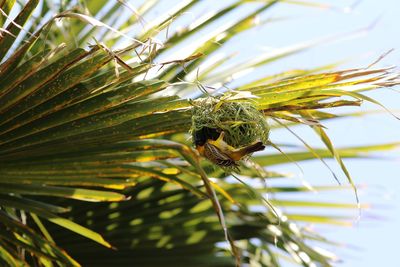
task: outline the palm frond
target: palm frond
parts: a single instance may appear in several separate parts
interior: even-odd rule
[[[323,121],[346,116],[333,114],[331,108],[358,106],[364,101],[383,106],[363,92],[399,84],[399,74],[394,68],[372,68],[331,71],[335,64],[311,70],[294,70],[247,81],[231,89],[227,87],[232,81],[249,78],[253,69],[316,46],[327,39],[323,38],[280,49],[241,64],[227,65],[235,55],[221,56],[217,55],[233,38],[257,26],[256,19],[283,2],[295,5],[321,6],[310,1],[239,1],[226,5],[179,30],[171,26],[187,12],[197,13],[198,1],[182,1],[150,23],[145,17],[157,9],[157,1],[146,1],[138,8],[126,1],[64,1],[60,3],[32,0],[23,4],[1,0],[0,71],[0,265],[21,266],[91,266],[153,266],[157,265],[230,266],[241,263],[257,266],[278,266],[288,260],[304,266],[330,266],[337,258],[315,249],[314,243],[328,248],[333,244],[303,226],[303,222],[348,226],[352,224],[353,217],[340,211],[357,208],[355,204],[305,200],[287,200],[281,195],[311,192],[310,188],[299,186],[277,186],[264,182],[287,179],[286,175],[269,170],[270,166],[290,162],[335,157],[354,189],[356,188],[341,158],[368,158],[371,151],[381,151],[398,147],[397,143],[345,148],[335,148],[323,129]],[[328,148],[315,148],[304,142],[305,147],[285,154],[261,154],[240,165],[240,175],[232,175],[202,159],[192,147],[188,133],[191,124],[192,102],[186,96],[203,97],[232,93],[237,96],[225,101],[251,100],[265,116],[280,123],[271,129],[304,125],[314,128]],[[222,20],[252,4],[256,4],[228,24]],[[340,190],[349,187],[329,186],[315,186],[314,191]],[[326,215],[321,209],[334,209],[334,215]],[[294,208],[306,208],[315,212],[305,213]]]

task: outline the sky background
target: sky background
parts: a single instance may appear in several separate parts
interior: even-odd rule
[[[307,68],[315,67],[344,59],[353,59],[339,68],[366,67],[391,48],[396,49],[376,66],[400,65],[400,18],[399,14],[400,2],[395,0],[376,1],[372,0],[359,1],[350,13],[341,8],[329,10],[295,7],[283,4],[273,9],[270,15],[288,17],[286,21],[277,22],[274,27],[265,27],[252,31],[260,50],[265,49],[269,46],[274,47],[284,46],[324,36],[355,31],[365,28],[370,29],[357,37],[316,47],[308,51],[283,60],[269,66],[267,71],[277,72],[298,67]],[[391,157],[391,160],[344,160],[357,184],[368,186],[360,192],[361,203],[371,203],[373,208],[363,212],[361,220],[352,228],[316,227],[324,236],[349,245],[333,250],[345,261],[336,265],[346,267],[355,267],[398,266],[398,240],[400,240],[400,196],[400,171],[399,150],[388,153],[380,153],[379,157]],[[341,119],[324,124],[328,127],[327,131],[336,147],[394,142],[400,140],[400,122],[387,113],[383,111],[381,114],[354,119]],[[330,174],[322,164],[314,161],[300,164],[305,172],[304,178],[315,184],[334,184]],[[400,97],[399,86],[397,92],[390,89],[380,90],[369,94],[395,112],[399,110]],[[318,194],[308,198],[316,200],[326,200],[354,202],[350,191],[349,194]],[[321,144],[313,133],[305,128],[293,128],[311,144]],[[283,130],[272,133],[271,138],[275,141],[293,140],[293,136]],[[333,3],[339,7],[351,6],[354,1],[318,1],[322,3]],[[276,170],[289,170],[299,172],[293,164],[276,166]],[[382,110],[378,107],[365,103],[359,110]],[[352,109],[341,109],[342,112],[356,110]],[[334,161],[329,161],[330,165],[335,166]]]

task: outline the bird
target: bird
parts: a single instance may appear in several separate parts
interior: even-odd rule
[[[245,156],[258,151],[264,150],[265,147],[261,141],[257,141],[252,144],[239,148],[235,148],[231,146],[224,141],[225,132],[223,130],[219,135],[219,137],[215,140],[211,138],[207,138],[206,140],[197,139],[196,148],[199,154],[203,156],[215,164],[222,167],[229,167],[238,168],[238,163],[236,163],[245,157]]]

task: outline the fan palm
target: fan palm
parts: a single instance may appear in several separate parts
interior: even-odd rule
[[[340,116],[322,110],[344,106],[359,106],[363,100],[381,105],[362,92],[398,84],[398,74],[389,68],[379,69],[373,68],[323,72],[332,66],[311,70],[291,71],[242,82],[234,77],[319,44],[321,40],[283,49],[232,65],[227,64],[232,56],[216,57],[216,53],[235,36],[256,26],[255,19],[282,1],[262,1],[256,4],[238,1],[220,7],[197,21],[187,21],[186,12],[199,13],[198,1],[182,1],[158,18],[156,12],[170,7],[166,2],[146,1],[138,8],[124,1],[63,1],[59,2],[31,0],[23,4],[10,0],[1,0],[0,73],[0,262],[2,266],[190,266],[230,266],[245,264],[253,266],[280,266],[285,260],[306,266],[330,266],[336,258],[316,246],[331,246],[331,242],[304,226],[302,222],[350,225],[352,217],[283,213],[280,207],[355,209],[359,204],[295,201],[285,200],[279,196],[284,193],[310,192],[310,187],[265,185],[265,181],[287,176],[267,169],[272,165],[313,159],[336,158],[357,197],[357,192],[350,175],[342,161],[343,157],[363,157],[367,152],[394,148],[395,144],[336,149],[332,144],[321,123]],[[270,120],[272,130],[302,124],[311,127],[326,145],[326,149],[314,148],[302,140],[305,148],[282,154],[279,149],[286,145],[270,144],[280,151],[270,154],[260,154],[240,165],[240,175],[228,173],[201,158],[192,147],[189,132],[192,122],[192,99],[210,96],[215,90],[224,97],[222,101],[250,101]],[[230,24],[222,21],[232,13],[250,9]],[[180,19],[186,26],[174,32],[169,25]],[[312,190],[339,190],[350,187],[320,186]],[[239,82],[235,88],[227,88],[232,80]],[[151,22],[145,21],[144,16],[152,17]]]

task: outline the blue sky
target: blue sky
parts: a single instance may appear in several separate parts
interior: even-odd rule
[[[349,32],[375,24],[367,33],[357,38],[345,40],[324,45],[269,66],[274,72],[297,67],[312,67],[348,58],[354,58],[341,67],[365,67],[391,48],[397,49],[380,62],[377,66],[400,65],[400,17],[398,13],[400,2],[395,0],[376,1],[372,0],[359,1],[357,6],[349,13],[336,10],[322,10],[281,5],[273,10],[272,15],[292,17],[292,19],[280,22],[274,27],[262,29],[263,34],[253,33],[258,39],[257,43],[276,47],[288,45],[325,35]],[[400,236],[400,206],[399,202],[400,178],[399,150],[379,155],[398,159],[386,160],[349,160],[345,161],[356,183],[369,186],[361,190],[360,198],[363,203],[372,203],[372,209],[363,213],[361,221],[352,228],[316,227],[325,235],[336,241],[349,244],[348,247],[333,249],[344,261],[337,266],[356,267],[394,266],[398,259],[397,253]],[[345,146],[382,143],[400,141],[400,122],[387,113],[381,114],[355,119],[346,119],[334,121],[326,124],[328,133],[336,146]],[[327,170],[318,162],[308,162],[301,165],[306,173],[304,178],[316,183],[332,183],[332,179]],[[399,109],[400,98],[399,87],[396,92],[387,89],[369,93],[395,112]],[[330,194],[326,196],[314,196],[316,200],[329,198],[335,201],[354,201],[350,195]],[[299,133],[311,143],[316,142],[306,129],[297,129]],[[291,136],[280,131],[270,137],[276,140],[286,140]],[[355,1],[318,1],[322,3],[331,3],[344,7]],[[360,110],[381,109],[366,103]],[[298,172],[294,166],[277,166],[278,170],[289,169]]]

